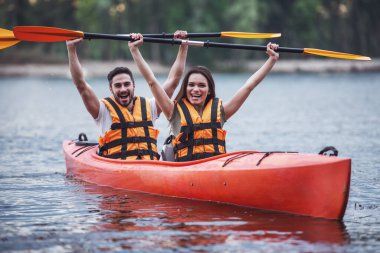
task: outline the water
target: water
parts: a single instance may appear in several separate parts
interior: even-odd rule
[[[0,83],[0,107],[1,113],[0,136],[1,151],[0,162],[0,252],[190,252],[378,252],[380,248],[379,175],[380,165],[380,73],[373,74],[271,75],[253,92],[241,109],[225,126],[229,151],[250,149],[266,151],[277,150],[316,153],[326,146],[333,145],[339,150],[339,156],[352,158],[352,175],[350,195],[346,214],[342,222],[296,216],[212,203],[171,198],[101,187],[66,178],[65,167],[61,145],[63,140],[76,138],[79,132],[85,132],[94,141],[100,133],[86,111],[76,90],[69,79],[49,78],[1,78]],[[226,101],[247,78],[248,74],[216,75],[217,94]],[[100,98],[107,96],[109,91],[105,79],[94,79],[89,81]],[[163,117],[156,124],[161,131],[159,143],[163,142],[168,133],[167,124]],[[136,94],[148,96],[149,91],[142,79],[137,78]]]

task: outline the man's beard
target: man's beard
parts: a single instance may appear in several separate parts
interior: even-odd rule
[[[120,95],[116,96],[117,95],[113,94],[115,98],[120,105],[124,107],[127,107],[133,102],[134,98],[134,93],[132,92],[128,92],[126,96],[129,98],[128,100],[123,102],[122,100],[126,100],[120,97]]]

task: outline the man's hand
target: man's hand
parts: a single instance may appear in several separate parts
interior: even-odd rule
[[[83,41],[83,38],[76,38],[78,39],[68,40],[67,39],[66,44],[68,49],[73,48],[74,48],[78,45]]]

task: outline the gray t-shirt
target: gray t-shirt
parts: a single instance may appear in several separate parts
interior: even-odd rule
[[[108,109],[102,101],[100,101],[100,105],[98,117],[95,120],[95,122],[100,129],[102,134],[102,135],[111,128],[112,123],[112,119],[110,113]],[[149,100],[150,104],[150,107],[152,115],[152,122],[154,126],[154,124],[159,115],[158,115],[156,103],[154,98],[150,98]]]

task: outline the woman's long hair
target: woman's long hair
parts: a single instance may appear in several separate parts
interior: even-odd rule
[[[190,69],[186,74],[182,82],[180,90],[175,98],[175,101],[178,102],[183,98],[187,98],[186,95],[186,91],[190,75],[196,73],[203,75],[207,80],[209,89],[209,93],[206,98],[205,105],[207,104],[210,99],[215,98],[216,94],[215,93],[215,83],[211,73],[209,69],[203,66],[195,66]]]

